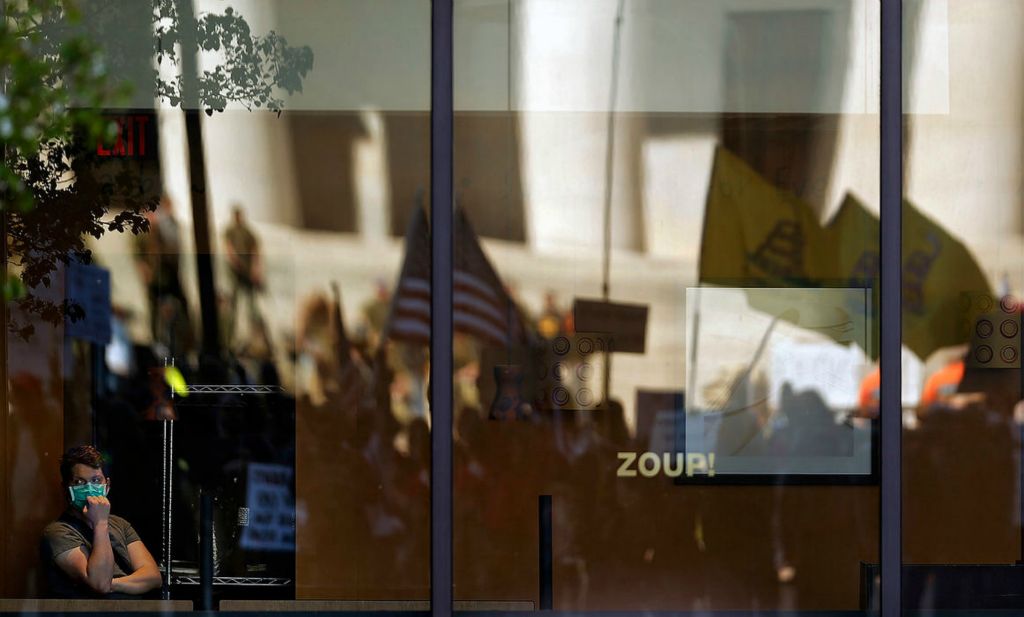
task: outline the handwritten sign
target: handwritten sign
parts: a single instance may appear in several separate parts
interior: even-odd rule
[[[858,399],[860,370],[865,363],[863,353],[856,347],[842,347],[833,343],[809,343],[782,340],[772,345],[771,362],[771,404],[777,409],[780,405],[779,395],[786,382],[796,391],[815,390],[832,409],[851,409],[857,406]]]
[[[294,499],[292,491],[293,471],[290,467],[276,464],[250,463],[248,469],[247,493],[248,523],[243,529],[240,545],[246,550],[280,551],[293,551],[295,547],[295,530]]]

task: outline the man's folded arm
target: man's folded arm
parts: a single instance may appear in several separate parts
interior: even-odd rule
[[[81,546],[63,552],[55,557],[55,561],[59,568],[74,580],[85,584],[96,593],[105,594],[111,592],[111,574],[112,568],[105,568],[103,563],[90,564],[91,559],[83,547]],[[101,557],[98,561],[102,561]]]
[[[127,545],[132,571],[126,576],[112,579],[112,591],[122,593],[134,595],[142,595],[161,586],[161,574],[155,561],[141,540],[137,540]]]

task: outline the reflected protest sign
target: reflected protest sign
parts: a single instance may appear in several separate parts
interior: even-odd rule
[[[849,412],[856,405],[860,381],[870,368],[869,333],[873,331],[869,288],[745,288],[703,287],[687,289],[686,380],[692,391],[687,393],[683,450],[687,453],[715,453],[716,478],[757,482],[757,478],[812,477],[821,482],[873,482],[872,427],[847,421]]]
[[[865,363],[864,354],[855,346],[844,347],[831,343],[794,341],[786,339],[772,345],[770,360],[770,405],[778,409],[782,403],[781,395],[786,384],[796,391],[816,391],[830,408],[848,410],[857,406],[861,374],[853,368]]]
[[[292,488],[293,474],[292,468],[284,465],[260,463],[250,463],[248,467],[247,490],[246,499],[248,518],[240,540],[241,547],[248,550],[277,551],[293,551],[295,547],[295,533],[294,500]]]
[[[648,310],[646,305],[627,304],[577,298],[574,301],[573,312],[574,326],[577,332],[596,332],[605,333],[611,340],[611,352],[644,353]]]
[[[111,293],[110,272],[99,266],[73,263],[68,266],[66,281],[66,291],[68,299],[78,304],[84,311],[84,316],[78,320],[66,319],[66,333],[70,337],[83,339],[96,344],[105,345],[109,343],[111,338]]]
[[[651,452],[675,452],[682,444],[676,441],[682,434],[683,429],[684,395],[683,391],[661,391],[638,389],[636,399],[637,421],[636,442]]]

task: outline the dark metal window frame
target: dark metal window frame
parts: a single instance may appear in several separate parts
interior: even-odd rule
[[[881,339],[880,452],[881,480],[880,513],[881,617],[899,617],[901,609],[901,469],[901,441],[902,419],[901,394],[901,277],[902,137],[902,0],[878,0],[881,4],[880,119],[880,216],[881,308],[880,323]]]
[[[432,270],[430,401],[432,417],[431,548],[431,613],[439,617],[453,614],[453,563],[452,410],[453,406],[452,365],[453,166],[453,0],[431,0],[431,206]],[[902,88],[902,0],[879,0],[881,7],[880,177],[881,181],[881,365],[884,369],[881,382],[881,492],[880,497],[881,617],[899,617],[901,608],[901,376],[900,372],[901,320]]]
[[[453,206],[453,0],[432,0],[431,17],[431,144],[430,179],[431,191],[430,214],[432,266],[431,281],[430,405],[432,421],[431,510],[431,610],[433,615],[451,616],[453,609],[453,480],[452,421],[453,417],[452,352]]]

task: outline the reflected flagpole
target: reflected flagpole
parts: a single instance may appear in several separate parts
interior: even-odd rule
[[[687,381],[684,398],[684,413],[689,407],[696,408],[697,358],[698,352],[701,306],[701,289],[698,281],[698,287],[695,288],[695,292],[693,296],[694,312],[692,330],[690,334],[691,339],[689,353],[686,361]]]
[[[613,49],[611,65],[611,79],[608,110],[605,161],[605,181],[603,227],[603,261],[602,294],[605,301],[609,300],[610,288],[611,215],[614,180],[614,157],[616,108],[618,82],[621,30],[625,0],[619,0],[616,13],[613,40]]]
[[[614,25],[612,58],[611,63],[611,78],[608,109],[605,161],[605,185],[603,211],[602,291],[603,300],[608,301],[610,296],[611,218],[614,178],[614,157],[615,135],[616,105],[618,85],[621,32],[625,0],[618,0]],[[604,398],[606,402],[610,400],[611,349],[609,344],[604,351]]]

